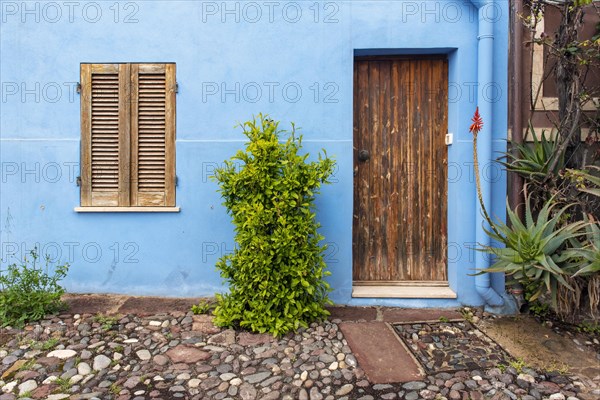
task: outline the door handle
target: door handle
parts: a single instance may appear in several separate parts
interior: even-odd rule
[[[370,154],[368,150],[363,150],[360,150],[358,154],[358,160],[362,162],[369,160],[370,156]]]

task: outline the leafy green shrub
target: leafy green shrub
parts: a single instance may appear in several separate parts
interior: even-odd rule
[[[53,275],[49,275],[50,263],[46,257],[46,268],[37,267],[39,257],[35,249],[30,252],[31,262],[26,256],[21,266],[14,264],[8,266],[6,271],[0,272],[0,325],[5,326],[22,326],[25,322],[39,320],[47,314],[55,312],[64,308],[64,303],[60,300],[64,292],[64,288],[58,283],[67,275],[69,264],[55,266]]]
[[[319,243],[323,238],[317,231],[319,224],[315,221],[314,200],[321,185],[327,182],[335,163],[325,154],[312,162],[307,162],[308,154],[300,155],[301,137],[296,137],[294,128],[285,141],[279,142],[282,131],[278,130],[278,123],[260,115],[258,121],[254,119],[243,124],[243,132],[249,139],[246,149],[238,153],[215,173],[225,205],[233,220],[237,245],[233,253],[224,256],[216,263],[221,275],[229,283],[229,293],[217,296],[218,304],[214,311],[215,323],[220,326],[239,327],[258,332],[267,332],[278,336],[329,315],[324,306],[329,303],[327,294],[330,289],[324,278],[328,274],[323,257],[324,246]]]

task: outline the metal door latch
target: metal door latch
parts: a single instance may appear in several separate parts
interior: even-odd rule
[[[360,150],[358,154],[358,159],[363,162],[368,160],[370,157],[369,151],[367,150]]]

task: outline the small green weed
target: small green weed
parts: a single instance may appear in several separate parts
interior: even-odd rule
[[[115,395],[118,395],[122,389],[118,384],[114,383],[110,386],[109,391]]]
[[[468,322],[472,322],[473,320],[474,315],[470,308],[462,308],[460,311],[464,319]]]
[[[36,360],[32,359],[30,360],[29,360],[19,368],[19,371],[23,371],[31,369],[35,363],[35,361]]]
[[[64,393],[69,391],[72,385],[69,379],[64,379],[59,377],[59,378],[52,382],[54,385],[58,385],[58,387],[56,391],[55,389],[55,393]]]
[[[551,362],[545,365],[542,369],[546,371],[555,372],[556,372],[562,375],[566,375],[569,371],[569,366],[565,363],[554,360],[551,361]]]
[[[111,330],[117,323],[118,322],[118,318],[117,317],[102,315],[103,314],[98,314],[92,319],[96,322],[100,324],[102,329],[105,331]]]
[[[31,345],[32,348],[38,350],[47,351],[52,349],[59,343],[59,339],[57,338],[51,338],[43,342],[33,342]]]
[[[578,324],[575,329],[580,332],[587,333],[593,335],[600,335],[600,323],[583,322],[579,324]]]
[[[524,360],[523,358],[517,358],[515,359],[514,359],[509,362],[509,366],[514,368],[518,373],[521,373],[523,369],[523,368],[527,368],[528,366]]]
[[[441,316],[440,315],[439,320],[440,322],[447,323],[449,322],[449,319],[447,317]]]
[[[201,301],[196,305],[191,306],[191,311],[196,315],[203,314],[207,314],[211,312],[214,307],[214,305],[212,302],[204,300],[205,301]]]
[[[6,270],[0,271],[0,325],[4,327],[9,325],[19,327],[30,321],[36,321],[48,314],[56,312],[65,308],[65,304],[61,300],[61,296],[65,293],[64,288],[58,283],[67,275],[69,264],[61,265],[51,268],[50,258],[46,256],[46,268],[38,267],[38,258],[37,249],[30,251],[30,257],[25,257],[21,265],[13,264],[9,265]]]
[[[545,318],[549,315],[550,311],[549,305],[547,304],[542,303],[538,301],[534,301],[529,304],[529,309],[531,313],[537,317],[541,318]]]

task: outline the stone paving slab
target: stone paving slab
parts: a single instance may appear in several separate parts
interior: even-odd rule
[[[396,382],[408,382],[423,379],[424,375],[411,355],[387,324],[382,322],[370,322],[366,323],[340,323],[340,328],[363,370],[364,370],[371,383],[382,384]]]
[[[370,321],[375,321],[377,318],[377,309],[374,307],[355,307],[337,306],[327,308],[331,314],[330,319],[339,319],[343,321],[357,321],[361,320]]]

